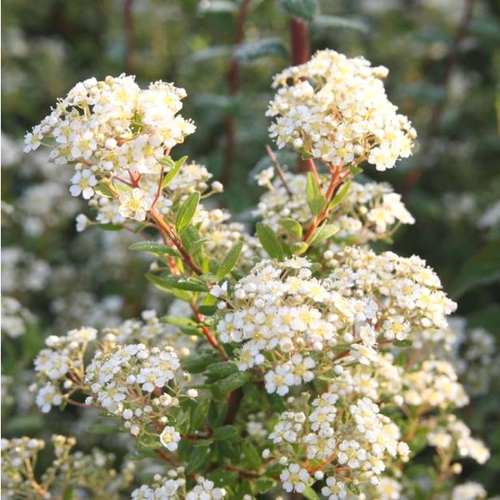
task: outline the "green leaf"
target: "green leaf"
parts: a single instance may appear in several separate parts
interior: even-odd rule
[[[266,38],[252,42],[243,43],[236,48],[234,54],[235,59],[243,63],[250,62],[264,57],[273,56],[277,56],[285,58],[288,58],[288,51],[285,45],[281,39],[276,37]]]
[[[178,251],[164,244],[156,242],[150,241],[146,241],[142,242],[137,242],[130,245],[128,249],[135,251],[145,251],[157,255],[162,255],[166,254],[172,256],[179,257],[180,255]]]
[[[320,500],[320,499],[317,493],[309,486],[308,485],[302,493],[303,496],[308,500]]]
[[[411,340],[407,339],[403,340],[398,340],[393,342],[393,344],[395,347],[404,348],[412,347],[413,343]]]
[[[368,25],[362,21],[356,19],[352,19],[336,16],[324,15],[320,15],[315,17],[312,25],[313,30],[316,29],[347,29],[359,31],[363,33],[368,33],[369,29]]]
[[[218,383],[218,387],[222,393],[232,392],[247,383],[251,378],[251,374],[247,372],[241,372],[237,371],[239,372],[234,373],[223,379]]]
[[[307,175],[306,195],[308,204],[311,212],[313,216],[316,216],[322,211],[326,204],[326,200],[321,192],[315,177],[310,171]]]
[[[256,447],[249,443],[244,444],[243,452],[245,461],[252,470],[258,470],[262,462],[262,458]]]
[[[333,224],[325,224],[319,228],[313,235],[309,243],[312,247],[312,245],[318,244],[325,240],[329,238],[338,232],[340,228]]]
[[[198,51],[189,57],[189,60],[194,63],[208,61],[212,59],[221,57],[228,58],[231,53],[231,47],[227,45],[213,45],[208,48]]]
[[[109,185],[109,181],[100,181],[94,188],[95,191],[102,196],[110,198],[114,198],[115,194]]]
[[[305,242],[299,241],[301,242],[294,242],[290,247],[291,252],[295,255],[301,255],[305,253],[308,249],[309,248],[309,244]]]
[[[195,321],[189,318],[166,315],[168,316],[162,316],[161,321],[164,323],[170,324],[181,327],[188,327],[197,328],[199,324]]]
[[[186,228],[183,232],[181,236],[182,243],[190,255],[192,255],[196,263],[201,267],[203,266],[204,254],[204,244],[210,239],[201,237],[196,227],[190,224]]]
[[[236,472],[219,469],[209,473],[206,477],[213,482],[216,487],[221,488],[225,486],[229,486],[236,483],[240,475]]]
[[[267,225],[261,222],[256,224],[257,235],[259,240],[267,254],[272,258],[275,258],[281,261],[284,257],[284,251],[282,245],[274,231]]]
[[[210,453],[210,449],[209,445],[204,445],[202,446],[198,446],[193,448],[189,461],[187,465],[187,472],[194,472],[202,468],[208,461]]]
[[[205,399],[198,402],[194,408],[192,412],[190,423],[190,431],[193,432],[201,428],[204,423],[206,417],[208,413],[210,400],[209,399]]]
[[[238,435],[238,430],[235,426],[231,425],[227,425],[225,426],[219,427],[219,428],[215,430],[212,436],[214,440],[225,440],[230,439],[235,436]]]
[[[175,289],[166,283],[164,279],[148,272],[145,276],[154,286],[163,291],[170,293],[176,297],[184,301],[191,302],[192,298],[191,294],[185,290]]]
[[[235,266],[241,252],[244,243],[240,241],[235,244],[228,252],[225,256],[217,271],[216,276],[217,280],[219,281],[229,273],[230,273],[234,266]]]
[[[290,15],[295,16],[309,22],[312,21],[316,13],[318,6],[317,0],[280,0],[280,3],[284,8]]]
[[[488,284],[500,281],[500,241],[493,241],[485,246],[469,259],[462,268],[454,282],[452,288],[452,296],[456,299],[460,297],[465,293],[479,286]]]
[[[182,359],[181,364],[184,369],[189,372],[194,374],[198,373],[202,373],[208,366],[212,364],[218,359],[221,359],[214,353],[206,354],[194,354]]]
[[[227,361],[222,361],[210,365],[207,369],[207,374],[214,376],[221,377],[226,377],[238,371],[237,366],[233,362]]]
[[[73,500],[74,486],[72,485],[68,485],[64,491],[63,495],[62,500]]]
[[[329,202],[328,209],[330,210],[334,208],[340,204],[346,196],[351,185],[351,181],[347,182],[347,184],[346,182],[336,194],[330,203]]]
[[[177,233],[181,235],[188,225],[189,225],[195,214],[199,203],[200,197],[200,192],[194,192],[187,197],[180,207],[177,213],[176,224]]]
[[[173,180],[180,170],[184,164],[187,159],[187,156],[184,156],[177,161],[176,161],[164,177],[161,184],[161,189],[163,189],[167,187],[169,183]],[[170,157],[169,160],[171,160]]]
[[[172,288],[176,288],[182,290],[192,291],[199,292],[207,292],[208,288],[206,284],[201,280],[197,278],[193,277],[181,276],[173,275],[169,275],[164,277],[159,277],[166,287]]]
[[[356,166],[352,166],[348,168],[353,175],[355,175],[359,174],[363,172],[363,169],[360,167]]]
[[[302,238],[303,230],[302,225],[297,221],[293,219],[290,218],[280,219],[279,223],[285,230],[291,234],[299,239]]]

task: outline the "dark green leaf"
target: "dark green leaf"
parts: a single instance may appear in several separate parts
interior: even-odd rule
[[[281,4],[284,8],[290,15],[295,16],[309,22],[313,20],[318,7],[317,0],[280,0]]]
[[[313,29],[349,29],[359,31],[363,33],[368,33],[369,29],[368,25],[362,21],[355,19],[350,19],[342,17],[325,15],[319,15],[314,18],[313,25]]]
[[[176,224],[176,229],[178,234],[182,234],[182,233],[190,223],[194,216],[196,212],[199,203],[200,197],[200,192],[194,192],[189,195],[182,204],[179,209],[177,213]]]
[[[208,366],[207,370],[207,374],[212,375],[219,377],[226,377],[238,371],[237,366],[233,362],[227,361],[221,361]]]
[[[466,262],[453,284],[452,288],[453,292],[452,297],[459,298],[465,293],[479,286],[499,281],[500,279],[500,241],[493,241],[480,250],[470,259]]]
[[[210,448],[208,444],[203,446],[198,446],[193,448],[187,467],[187,472],[194,472],[202,468],[208,461],[210,453]]]
[[[158,283],[162,284],[165,288],[170,289],[178,289],[182,290],[200,292],[204,292],[208,291],[207,285],[201,280],[197,278],[193,277],[171,275],[159,277],[155,276]],[[150,274],[146,276],[151,276]]]
[[[247,383],[251,378],[251,374],[247,372],[237,372],[232,374],[218,382],[218,387],[222,393],[232,392]]]
[[[272,38],[266,38],[252,42],[244,43],[238,46],[234,52],[234,56],[238,61],[243,63],[252,61],[269,56],[278,56],[284,58],[288,58],[288,51],[282,40],[279,38],[274,37]]]
[[[147,273],[145,276],[154,286],[163,291],[170,293],[176,297],[184,301],[191,302],[192,294],[187,291],[173,288],[166,283],[165,280],[158,276],[150,273]]]
[[[187,371],[194,374],[198,373],[202,373],[208,366],[212,364],[218,359],[221,359],[215,354],[212,353],[208,354],[204,354],[202,355],[196,354],[188,356],[181,361],[182,368]]]
[[[166,254],[172,256],[178,257],[180,255],[178,251],[161,243],[150,241],[145,241],[143,242],[137,242],[130,245],[128,249],[135,251],[145,251],[157,255],[162,255]]]
[[[228,252],[225,256],[217,271],[216,276],[217,280],[220,280],[229,273],[230,273],[234,266],[235,266],[241,252],[244,243],[240,241],[235,244]]]
[[[265,224],[260,222],[256,225],[257,235],[262,246],[267,253],[271,258],[275,258],[281,261],[284,257],[284,253],[282,245],[274,231],[270,227]]]
[[[230,439],[235,436],[238,435],[238,430],[235,426],[231,425],[226,425],[215,430],[212,436],[214,440],[226,440]]]

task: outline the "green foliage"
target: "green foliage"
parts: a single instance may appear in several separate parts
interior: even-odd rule
[[[178,234],[182,234],[191,222],[197,210],[200,199],[200,193],[196,192],[191,194],[190,194],[182,204],[177,212],[176,227]]]
[[[283,260],[284,256],[284,252],[283,247],[276,234],[269,226],[263,223],[258,223],[256,227],[257,235],[262,246],[266,252],[271,258],[275,258],[279,260]]]

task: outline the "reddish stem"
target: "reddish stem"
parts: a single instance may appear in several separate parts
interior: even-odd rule
[[[308,35],[308,26],[306,22],[295,17],[290,17],[290,24],[291,46],[291,56],[293,65],[299,65],[305,63],[309,60],[310,55]]]

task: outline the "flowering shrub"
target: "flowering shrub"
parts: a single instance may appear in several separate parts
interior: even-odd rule
[[[470,458],[483,465],[490,453],[454,412],[470,401],[458,376],[466,372],[458,351],[463,348],[471,364],[492,355],[494,339],[484,330],[472,336],[473,345],[460,347],[463,342],[447,318],[457,307],[443,292],[440,280],[421,258],[376,252],[368,244],[388,237],[401,225],[415,222],[399,197],[388,184],[363,183],[358,176],[365,167],[383,171],[411,154],[415,131],[387,97],[381,79],[388,71],[331,51],[321,51],[307,63],[284,71],[274,79],[277,93],[267,113],[275,119],[269,130],[279,147],[292,146],[309,165],[308,175],[285,173],[279,163],[258,175],[258,183],[268,188],[254,212],[260,218],[254,232],[204,201],[224,188],[200,165],[176,157],[172,149],[196,128],[179,114],[186,91],[159,81],[142,91],[130,76],[80,82],[26,138],[26,152],[46,146],[54,163],[72,172],[69,194],[87,200],[97,217],[76,216],[78,232],[95,225],[134,234],[130,249],[154,255],[146,279],[175,299],[165,317],[146,309],[141,319],[96,329],[89,325],[47,338],[34,363],[36,378],[31,387],[41,412],[73,405],[99,413],[102,433],[127,432],[136,443],[135,460],[146,459],[161,465],[161,473],[132,491],[132,499],[195,499],[248,498],[283,491],[311,498],[448,499],[485,498],[481,485],[469,483],[456,486],[463,459]],[[55,437],[55,467],[38,478],[30,464],[43,444],[27,439],[4,442],[7,496],[45,498],[52,487],[65,498],[73,488],[114,495],[115,475],[103,458],[72,457],[64,438]],[[30,316],[12,301],[6,335],[20,336]],[[86,474],[87,464],[100,459],[102,478]],[[134,467],[126,465],[121,475],[132,473]],[[128,478],[119,482],[126,490]]]

